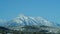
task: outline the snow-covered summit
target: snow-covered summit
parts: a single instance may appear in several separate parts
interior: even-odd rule
[[[19,16],[15,18],[8,22],[8,26],[33,26],[31,25],[39,26],[43,26],[41,25],[48,26],[57,26],[57,25],[41,17],[32,17],[23,15],[19,15]]]

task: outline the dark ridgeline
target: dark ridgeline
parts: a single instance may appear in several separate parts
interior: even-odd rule
[[[14,31],[7,28],[0,26],[0,33],[4,34],[11,33]]]
[[[43,30],[37,31],[31,31],[31,32],[27,30],[30,29],[32,28],[34,30],[39,28],[29,26],[28,28],[28,26],[22,27],[22,29],[25,28],[26,30],[24,31],[22,31],[18,30],[20,31],[14,30],[13,30],[3,27],[0,26],[0,33],[5,34],[55,34],[57,33],[52,33],[47,30]],[[60,34],[59,32],[58,34]]]

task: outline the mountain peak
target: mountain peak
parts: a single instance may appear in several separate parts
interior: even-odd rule
[[[41,17],[36,17],[26,16],[22,14],[19,15],[19,16],[12,20],[13,22],[14,24],[14,22],[21,25],[38,25],[38,26],[42,25],[49,26],[53,26],[53,24],[49,21],[48,21]]]
[[[26,15],[23,14],[21,14],[17,16],[21,16],[24,17]]]
[[[20,14],[17,18],[27,19],[28,17],[23,14]]]
[[[44,25],[45,26],[53,26],[51,27],[57,26],[56,23],[51,22],[41,17],[36,17],[26,16],[22,14],[19,15],[19,16],[14,19],[13,18],[10,22],[10,24],[18,25],[19,26],[26,26],[24,25],[32,26],[33,25],[40,26]],[[9,22],[8,21],[8,23],[9,23]],[[9,26],[10,26],[10,25],[9,24]],[[14,25],[12,25],[12,26],[13,26]]]

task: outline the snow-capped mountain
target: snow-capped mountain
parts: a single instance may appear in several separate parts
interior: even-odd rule
[[[1,25],[4,25],[5,24],[5,26],[3,26],[9,29],[20,31],[27,32],[44,32],[42,31],[47,32],[54,32],[54,33],[59,31],[60,30],[60,24],[54,23],[47,20],[41,17],[34,17],[22,15],[19,15],[19,16],[5,23],[3,22],[4,24]],[[59,28],[57,28],[58,26]]]
[[[39,26],[43,26],[41,25],[47,26],[51,26],[52,27],[57,26],[57,24],[49,21],[41,17],[32,17],[23,15],[19,15],[19,16],[15,18],[8,22],[7,21],[7,26],[11,26],[15,27],[22,26],[34,26],[32,25]]]

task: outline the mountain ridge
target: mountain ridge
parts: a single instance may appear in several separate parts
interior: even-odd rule
[[[29,25],[27,26],[31,25],[30,26],[34,25],[41,26],[39,25],[51,26],[57,26],[57,24],[49,21],[41,17],[32,17],[23,15],[19,15],[19,16],[11,20],[10,23],[13,24],[21,26]],[[9,22],[8,23],[9,25]]]

